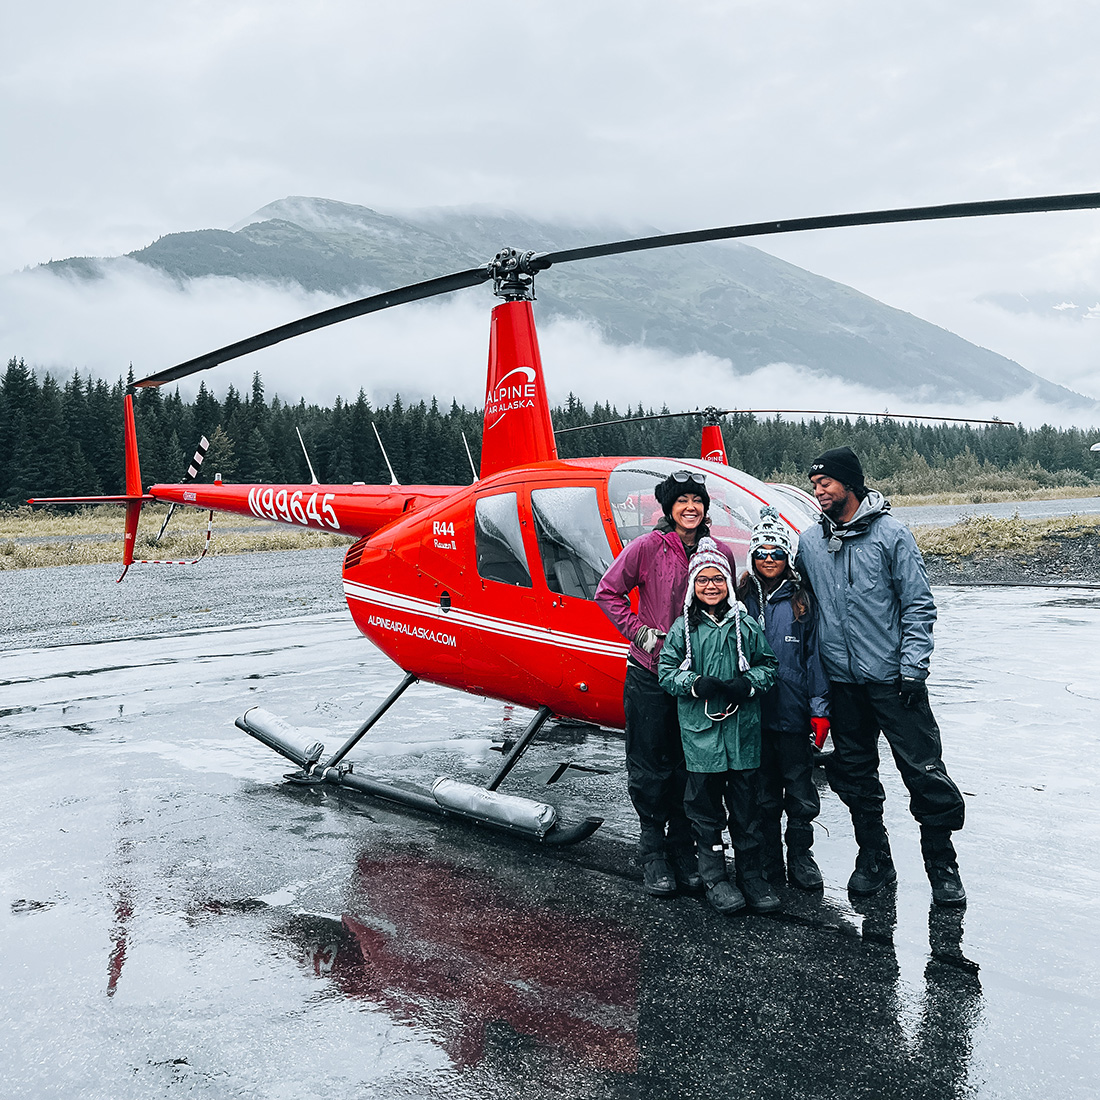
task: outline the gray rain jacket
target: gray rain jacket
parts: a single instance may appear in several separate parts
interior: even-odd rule
[[[889,514],[889,503],[876,491],[871,489],[852,519],[842,526],[825,517],[801,534],[795,569],[808,581],[818,602],[819,650],[829,680],[848,683],[891,682],[902,676],[924,680],[928,674],[936,612],[922,556],[909,529]]]

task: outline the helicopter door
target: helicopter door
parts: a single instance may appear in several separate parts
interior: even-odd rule
[[[571,698],[587,697],[586,710],[601,721],[612,725],[622,722],[618,704],[626,644],[593,599],[599,583],[614,557],[608,534],[611,516],[602,514],[598,488],[588,485],[570,485],[533,489],[531,493],[531,509],[543,574],[549,594],[546,623],[562,644],[562,684]],[[593,699],[614,699],[614,704],[603,713],[596,709]]]
[[[467,605],[477,610],[477,644],[465,646],[461,655],[469,687],[474,690],[494,688],[499,693],[502,664],[510,668],[518,686],[537,689],[537,681],[556,687],[561,678],[553,650],[546,645],[545,632],[534,586],[525,531],[530,532],[530,516],[515,490],[479,496],[474,505],[475,565],[481,591],[476,597],[468,584]],[[525,697],[529,692],[516,687],[516,696]]]

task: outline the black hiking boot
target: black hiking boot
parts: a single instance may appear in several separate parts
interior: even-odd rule
[[[715,882],[706,885],[706,898],[709,904],[720,914],[728,916],[742,911],[746,906],[746,900],[739,890],[726,879]]]
[[[643,889],[649,894],[656,897],[670,897],[675,895],[677,891],[675,874],[668,860],[662,856],[649,859],[643,866]]]
[[[967,903],[966,893],[962,883],[957,864],[953,861],[941,861],[925,860],[926,871],[931,885],[933,901],[937,906],[956,907],[965,907]]]
[[[933,900],[936,905],[951,907],[962,907],[966,905],[966,894],[959,874],[955,849],[951,840],[951,830],[921,825],[921,848],[926,870],[932,889]]]
[[[739,878],[738,885],[748,907],[753,913],[764,914],[776,912],[781,908],[781,900],[763,875],[759,873],[749,873]]]
[[[691,892],[698,891],[703,885],[703,880],[699,870],[698,860],[694,849],[673,849],[670,858],[676,882],[681,889]]]
[[[788,848],[787,857],[787,873],[790,884],[800,889],[810,891],[823,889],[823,877],[810,849],[794,849]]]
[[[855,868],[848,882],[848,893],[857,896],[871,896],[878,893],[886,886],[896,882],[897,874],[889,852],[861,848],[858,853]]]

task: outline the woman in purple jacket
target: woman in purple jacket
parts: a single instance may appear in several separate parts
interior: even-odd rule
[[[626,756],[629,795],[640,820],[639,854],[645,891],[656,896],[671,896],[680,886],[694,890],[701,885],[691,830],[683,806],[686,772],[675,698],[660,688],[656,674],[658,657],[667,631],[682,612],[687,583],[689,559],[701,537],[709,534],[709,497],[703,473],[679,469],[655,487],[655,495],[665,514],[653,531],[630,542],[612,564],[598,586],[594,599],[621,633],[631,641],[624,685]],[[637,615],[631,609],[628,594],[637,587],[639,595]],[[733,552],[722,543],[717,544],[735,571]]]

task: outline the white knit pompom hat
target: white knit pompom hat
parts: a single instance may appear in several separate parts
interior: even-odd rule
[[[747,671],[750,665],[743,651],[740,630],[740,606],[735,594],[733,576],[729,561],[712,538],[703,536],[698,542],[696,550],[689,562],[688,582],[683,609],[685,636],[685,657],[680,666],[681,670],[690,670],[692,663],[691,633],[688,613],[692,602],[696,577],[704,568],[717,568],[726,579],[730,603],[735,615],[735,631],[738,654],[738,667],[741,672]]]
[[[752,530],[749,546],[749,555],[762,546],[769,545],[785,551],[789,558],[794,556],[795,549],[790,530],[781,518],[777,510],[772,505],[765,505],[760,509],[759,518]]]
[[[760,509],[758,522],[753,526],[749,546],[749,566],[748,575],[755,586],[759,605],[758,621],[763,628],[766,622],[766,597],[759,577],[752,563],[752,554],[762,546],[773,546],[786,551],[791,575],[796,581],[800,580],[799,574],[794,570],[793,560],[796,550],[789,530],[773,506],[765,505]]]

